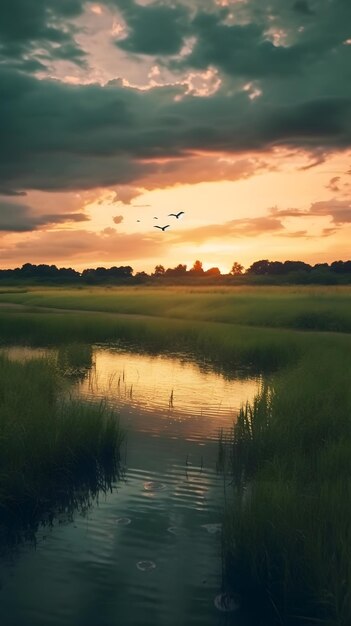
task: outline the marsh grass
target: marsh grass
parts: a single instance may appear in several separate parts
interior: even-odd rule
[[[327,334],[323,339],[294,331],[275,329],[263,329],[217,323],[186,320],[126,316],[122,317],[101,313],[82,314],[78,312],[10,312],[0,311],[0,342],[4,345],[14,344],[41,346],[62,346],[73,343],[78,346],[87,343],[117,343],[152,354],[167,353],[186,353],[188,359],[195,358],[199,363],[210,364],[217,370],[240,376],[242,369],[249,368],[250,372],[258,374],[269,371],[274,371],[296,361],[309,344],[317,345],[320,341],[328,342]],[[63,354],[63,360],[69,357]],[[246,376],[248,372],[242,372]]]
[[[261,598],[261,608],[270,609],[270,620],[283,624],[321,623],[348,626],[351,622],[351,565],[350,561],[351,521],[351,390],[349,385],[351,366],[347,350],[329,350],[317,355],[308,354],[297,366],[276,376],[270,384],[263,386],[253,403],[243,406],[229,438],[220,441],[220,457],[222,467],[226,464],[236,478],[234,503],[228,507],[224,532],[228,570],[234,587],[245,596]]]
[[[26,291],[0,294],[0,302],[9,302],[26,305],[28,307],[46,307],[134,315],[235,324],[248,326],[341,332],[351,332],[351,287],[246,287],[176,288],[137,287],[64,289],[56,288],[31,288]]]
[[[150,353],[183,353],[205,367],[209,365],[229,376],[245,376],[249,373],[264,374],[265,384],[254,402],[243,407],[229,439],[223,435],[219,447],[219,465],[231,474],[235,495],[233,506],[228,506],[224,531],[226,560],[234,589],[247,596],[251,604],[259,599],[268,616],[266,623],[287,625],[323,623],[334,626],[348,626],[351,622],[351,560],[349,556],[351,517],[350,469],[351,443],[350,336],[333,331],[349,332],[351,289],[291,289],[279,288],[202,290],[138,289],[33,290],[25,294],[5,294],[1,299],[33,306],[51,306],[52,310],[0,311],[0,340],[4,346],[11,343],[61,347],[61,367],[91,370],[89,353],[79,347],[86,343],[120,343]],[[39,426],[53,411],[61,426],[68,423],[62,418],[66,410],[59,407],[49,373],[43,380],[47,411],[38,406]],[[22,431],[20,426],[12,442],[21,468]],[[79,451],[79,437],[63,426],[63,441],[76,442]],[[66,458],[68,477],[76,475],[76,466],[70,464],[80,455]],[[87,458],[92,458],[96,437],[88,437]],[[54,469],[59,465],[49,463],[48,475],[67,475]],[[22,399],[31,407],[31,392],[29,388]],[[37,451],[38,460],[46,455],[44,443]],[[81,310],[60,312],[58,307]],[[13,376],[23,378],[23,369]],[[17,392],[12,385],[15,407]]]
[[[72,512],[75,506],[83,507],[102,490],[106,491],[118,475],[119,449],[122,437],[117,417],[104,403],[88,404],[76,399],[71,399],[61,394],[63,384],[54,361],[47,359],[28,360],[24,363],[12,362],[3,354],[0,358],[0,540],[2,544],[16,541],[23,537],[34,537],[38,524],[52,521],[57,512]]]

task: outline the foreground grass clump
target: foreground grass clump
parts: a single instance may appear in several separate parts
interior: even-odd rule
[[[39,523],[52,520],[57,512],[70,511],[76,506],[83,505],[101,489],[105,490],[116,477],[118,472],[119,448],[122,436],[116,416],[102,403],[94,405],[63,397],[60,393],[62,384],[54,363],[45,358],[28,361],[24,363],[12,362],[5,356],[0,355],[0,541],[17,540],[22,535],[32,535]]]
[[[350,559],[351,531],[351,392],[350,384],[351,366],[347,351],[330,351],[316,355],[307,355],[297,367],[276,377],[270,385],[264,386],[253,404],[243,407],[229,441],[221,441],[221,460],[227,461],[235,479],[235,498],[227,510],[224,535],[228,572],[234,587],[252,600],[253,594],[270,613],[270,623],[293,625],[311,623],[347,626],[351,623],[351,563]]]

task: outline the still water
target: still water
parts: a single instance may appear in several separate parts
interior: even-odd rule
[[[122,426],[127,430],[127,442],[122,449],[122,461],[125,469],[123,478],[83,515],[77,513],[71,521],[59,518],[52,528],[39,530],[37,546],[24,546],[0,564],[0,622],[2,626],[109,626],[120,624],[124,626],[203,626],[228,623],[229,614],[219,611],[214,601],[222,589],[221,556],[221,523],[224,501],[223,478],[216,473],[217,441],[219,429],[230,427],[241,404],[255,395],[259,385],[258,378],[229,379],[181,356],[150,356],[115,347],[97,347],[87,351],[86,361],[73,371],[70,393],[95,401],[101,397],[118,410]],[[14,348],[7,351],[10,357],[23,359],[39,355],[44,351]],[[62,352],[56,355],[63,368],[69,364],[71,355]]]

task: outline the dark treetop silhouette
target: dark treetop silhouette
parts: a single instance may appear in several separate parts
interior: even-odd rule
[[[140,271],[133,275],[133,268],[129,266],[120,266],[89,268],[79,272],[71,268],[59,268],[55,265],[25,263],[21,268],[0,270],[0,283],[5,284],[21,283],[70,284],[129,284],[145,282],[155,282],[171,280],[192,281],[196,283],[207,282],[214,284],[265,284],[351,284],[351,260],[345,261],[335,261],[330,264],[326,263],[320,263],[313,266],[301,261],[270,261],[266,259],[254,262],[246,271],[240,263],[234,262],[229,274],[222,274],[217,266],[204,271],[201,261],[197,260],[188,271],[186,264],[179,264],[173,268],[166,269],[160,264],[156,265],[153,273],[148,274],[144,271]]]

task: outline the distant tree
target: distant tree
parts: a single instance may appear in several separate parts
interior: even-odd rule
[[[314,265],[313,268],[314,271],[329,271],[330,269],[328,263],[318,263]]]
[[[284,265],[284,273],[297,272],[307,272],[311,271],[312,267],[308,264],[301,261],[285,261],[283,265]]]
[[[178,264],[174,269],[175,273],[180,276],[186,274],[187,270],[187,265],[185,264]]]
[[[205,272],[205,275],[213,277],[217,277],[221,275],[220,269],[217,267],[213,267],[209,269]]]
[[[193,273],[199,274],[203,274],[204,273],[202,261],[196,260],[193,265],[192,269],[190,271]]]
[[[114,266],[110,268],[98,267],[94,269],[87,269],[82,272],[82,278],[84,282],[93,283],[114,282],[118,282],[127,280],[132,278],[133,270],[132,266],[120,266],[118,267]]]
[[[244,266],[237,262],[234,262],[230,272],[231,275],[236,276],[242,275],[244,270]]]
[[[136,273],[134,278],[135,282],[140,283],[146,282],[150,277],[145,271],[141,271]]]
[[[351,261],[349,260],[344,262],[342,261],[336,261],[332,262],[330,267],[332,271],[338,274],[342,274],[351,273]]]
[[[187,265],[179,264],[174,268],[168,268],[165,273],[166,276],[171,276],[175,277],[184,276],[187,272]]]
[[[260,260],[255,262],[248,268],[247,272],[248,274],[265,275],[269,273],[270,261],[268,260]]]
[[[269,263],[268,274],[273,275],[282,275],[285,273],[287,273],[287,269],[283,263],[278,261],[274,261]]]
[[[153,275],[156,276],[161,276],[165,274],[165,269],[163,265],[156,265],[154,271]]]

